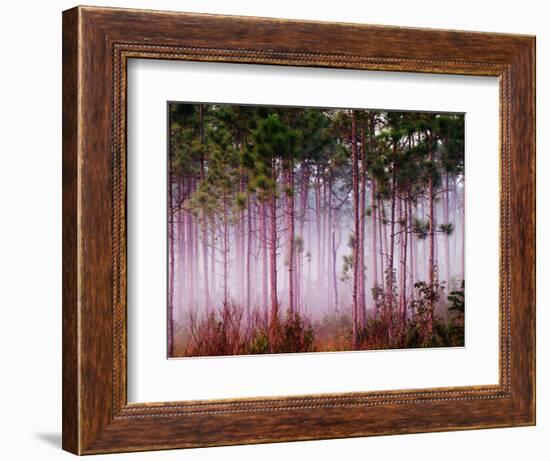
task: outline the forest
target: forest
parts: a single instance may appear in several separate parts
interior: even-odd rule
[[[168,357],[236,355],[464,346],[464,115],[451,113],[407,112],[358,109],[278,107],[170,102],[168,106],[168,177],[167,196],[168,242]]]

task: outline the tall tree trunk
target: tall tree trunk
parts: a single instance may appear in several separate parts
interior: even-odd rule
[[[464,280],[465,268],[465,231],[466,233],[465,226],[465,192],[463,189],[463,193],[461,205],[462,224],[461,228],[462,230],[461,255],[461,269],[462,277]]]
[[[386,317],[388,331],[388,335],[391,342],[393,339],[393,308],[394,298],[393,294],[394,288],[394,261],[395,239],[396,190],[396,165],[397,145],[397,141],[394,141],[392,155],[392,177],[391,200],[391,209],[389,255],[388,261],[387,282],[387,294],[388,301]]]
[[[330,246],[326,243],[331,241],[328,232],[329,232],[327,198],[327,184],[328,180],[326,176],[323,178],[322,195],[323,212],[322,214],[321,227],[322,231],[321,238],[321,262],[322,287],[327,290],[325,301],[330,300],[331,296],[330,272],[326,268],[328,267],[329,251]]]
[[[303,262],[304,254],[306,254],[306,243],[308,248],[310,248],[311,242],[310,243],[311,234],[308,230],[309,234],[307,242],[304,237],[305,223],[308,213],[307,209],[308,205],[309,179],[309,166],[303,161],[300,168],[301,169],[300,200],[300,212],[299,233],[302,240],[302,245],[300,257],[300,261],[298,266],[297,281],[296,285],[297,291],[297,300],[299,307],[303,302],[302,296],[303,286]],[[310,265],[308,257],[308,267]]]
[[[332,277],[334,296],[334,308],[337,313],[339,310],[338,285],[337,270],[336,266],[337,256],[337,247],[335,239],[335,234],[336,232],[334,226],[332,229]]]
[[[355,112],[352,110],[351,131],[352,169],[353,203],[354,223],[353,263],[353,280],[352,303],[352,346],[355,351],[358,347],[358,294],[359,272],[359,233],[360,229],[359,224],[359,195],[358,172],[358,164],[356,140],[356,119]]]
[[[217,291],[216,268],[216,222],[215,217],[211,217],[211,231],[210,236],[211,242],[210,246],[211,250],[210,259],[210,280],[212,287],[212,291],[213,305],[214,309],[218,300],[217,297]]]
[[[377,234],[376,211],[377,210],[376,203],[376,181],[373,177],[371,180],[371,220],[372,226],[371,230],[372,238],[372,254],[373,280],[373,285],[379,285],[378,267]],[[374,112],[369,112],[369,149],[373,158],[376,150],[376,120]]]
[[[401,224],[402,231],[401,236],[402,248],[401,265],[402,269],[401,290],[401,298],[400,302],[401,306],[401,331],[404,332],[406,324],[407,291],[407,260],[408,238],[407,226],[409,221],[408,214],[408,205],[407,201],[403,200],[402,207],[402,226]]]
[[[194,240],[193,227],[193,221],[191,213],[188,211],[186,211],[187,227],[187,254],[188,270],[187,277],[188,281],[187,292],[187,297],[191,306],[194,307],[195,301],[195,289],[193,277],[195,270]]]
[[[359,262],[359,295],[358,304],[360,325],[363,330],[366,326],[366,295],[365,266],[365,223],[366,215],[365,211],[366,207],[366,179],[367,173],[366,169],[367,165],[366,152],[366,122],[364,116],[361,131],[361,166],[360,179],[359,202],[359,231],[358,240]]]
[[[209,277],[208,264],[208,231],[207,218],[203,211],[202,231],[203,235],[202,242],[203,264],[203,272],[204,284],[205,296],[206,312],[208,313],[211,306],[210,295]]]
[[[308,218],[307,221],[307,246],[309,254],[307,261],[307,270],[306,299],[310,300],[313,281],[312,255],[313,247],[312,221],[311,211],[312,210],[306,209]]]
[[[447,293],[450,293],[449,287],[451,279],[451,273],[450,268],[451,264],[450,259],[450,244],[449,239],[451,235],[447,234],[444,236],[445,240],[445,245],[444,249],[445,253],[446,279]],[[449,174],[450,173],[446,172],[445,179],[445,190],[444,213],[444,220],[446,225],[449,225]]]
[[[277,276],[277,214],[276,192],[274,190],[270,195],[269,203],[270,209],[270,276],[271,313],[270,314],[270,340],[271,352],[276,351],[277,335],[276,327],[278,318]],[[273,166],[273,171],[275,170],[275,166]]]
[[[316,223],[317,245],[317,250],[316,257],[317,265],[316,284],[318,288],[322,286],[321,275],[322,270],[321,261],[321,195],[320,174],[318,170],[317,172],[316,183],[315,188],[316,210]]]
[[[376,204],[376,183],[373,178],[371,185],[371,205],[372,241],[372,259],[373,275],[374,285],[378,285],[379,281],[378,272],[378,265],[377,236],[377,226],[376,213],[377,209]]]
[[[175,271],[175,241],[176,235],[175,228],[173,190],[173,184],[171,181],[168,188],[169,198],[169,245],[169,282],[168,305],[168,357],[174,357],[174,293]]]
[[[228,283],[229,267],[229,239],[228,218],[229,220],[228,211],[228,201],[227,197],[224,197],[223,202],[224,213],[223,222],[223,302],[225,306],[228,303],[229,299]]]
[[[203,209],[202,214],[202,244],[203,266],[203,272],[206,312],[208,314],[210,307],[210,290],[209,283],[208,260],[208,226],[206,212]],[[204,115],[203,106],[199,104],[200,132],[201,145],[204,145],[205,134],[204,133]],[[205,168],[205,155],[201,148],[200,171],[200,182],[204,181],[206,175]]]
[[[427,262],[429,258],[429,249],[425,237],[422,241],[422,255],[423,253],[422,268],[423,280],[427,282],[429,275],[429,271],[427,266]],[[425,198],[424,194],[420,197],[421,215],[421,219],[423,226],[426,221]]]
[[[184,195],[183,187],[181,181],[177,183],[177,192],[172,190],[172,194],[176,193],[176,197],[172,197],[175,207],[172,218],[176,221],[174,240],[176,245],[175,262],[176,279],[174,289],[174,310],[177,311],[176,306],[181,307],[183,304],[184,296],[187,296],[188,287],[187,283],[188,279],[187,275],[186,256],[186,243],[185,210],[177,205],[183,203]],[[176,188],[176,182],[172,186]]]
[[[403,207],[404,205],[402,196],[397,196],[397,217],[399,224],[399,240],[398,238],[399,246],[399,254],[397,260],[398,275],[397,281],[399,289],[397,312],[397,318],[399,323],[399,327],[401,327],[401,311],[403,307],[402,291],[401,289],[403,285],[403,280],[405,277],[405,268],[403,265]]]
[[[295,213],[294,206],[295,202],[294,197],[294,169],[293,162],[291,159],[289,167],[289,170],[287,174],[288,178],[288,186],[290,193],[287,197],[288,202],[289,226],[289,254],[288,269],[289,291],[289,310],[292,314],[294,311],[294,286],[295,280],[294,276],[295,264]]]
[[[247,240],[246,263],[246,301],[247,319],[250,323],[251,305],[251,276],[252,272],[251,267],[252,240],[252,223],[250,198],[248,198],[247,203]]]
[[[383,290],[385,290],[386,282],[385,269],[383,269],[387,267],[387,227],[385,221],[385,209],[383,201],[382,201],[379,196],[377,200],[378,204],[378,222],[379,226],[380,250],[380,254],[381,286]]]
[[[195,273],[192,274],[192,282],[194,286],[193,290],[194,294],[195,303],[198,307],[200,301],[198,293],[201,289],[198,287],[199,279],[200,264],[199,255],[199,241],[200,235],[199,230],[199,226],[197,221],[191,213],[191,219],[193,223],[193,234],[194,238],[193,243],[193,252],[195,259]]]
[[[435,306],[433,298],[434,294],[433,295],[434,286],[436,279],[435,254],[435,218],[434,195],[433,175],[430,174],[429,181],[429,278],[430,290],[433,292],[430,300],[428,311],[427,334],[426,333],[427,339],[431,338],[433,330],[434,314]],[[433,160],[433,155],[431,138],[429,138],[429,146],[430,151],[429,156],[431,163]]]
[[[237,257],[237,261],[238,267],[242,267],[242,265],[245,261],[245,208],[241,207],[239,214],[238,224],[239,228],[238,234]],[[237,293],[239,294],[239,298],[242,299],[246,296],[244,295],[245,289],[245,275],[241,269],[237,271],[238,276],[238,280]],[[239,192],[243,194],[244,188],[244,175],[241,167],[239,186]]]
[[[258,205],[261,209],[260,215],[261,219],[261,225],[260,229],[261,241],[260,241],[262,252],[262,306],[265,310],[266,314],[266,321],[268,317],[267,313],[268,311],[268,248],[267,241],[268,243],[267,222],[267,214],[268,206],[266,202],[259,202]]]
[[[331,278],[332,270],[334,265],[332,261],[333,257],[333,238],[334,230],[332,202],[333,184],[333,177],[332,172],[329,172],[328,185],[327,213],[326,240],[326,271],[328,278],[327,282],[328,292],[328,303],[334,305],[335,303],[335,297],[334,286],[331,282]]]
[[[298,312],[300,312],[300,307],[302,303],[302,289],[300,285],[300,281],[302,280],[302,252],[296,248],[294,255],[294,303]]]
[[[411,300],[414,296],[414,287],[416,272],[416,266],[415,249],[416,245],[415,236],[412,231],[414,222],[413,221],[412,200],[413,199],[409,198],[408,205],[408,215],[409,219],[408,223],[409,229],[409,236],[410,244],[409,242],[410,262],[410,267],[409,290],[409,296]]]

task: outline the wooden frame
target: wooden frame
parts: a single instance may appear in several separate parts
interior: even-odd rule
[[[78,454],[83,454],[284,441],[528,425],[535,425],[535,38],[529,36],[399,28],[390,27],[85,7],[79,7],[63,12],[63,449]],[[501,239],[500,288],[500,382],[497,386],[436,389],[195,402],[166,402],[159,404],[128,404],[126,399],[125,154],[126,62],[129,58],[207,61],[495,76],[500,80]]]

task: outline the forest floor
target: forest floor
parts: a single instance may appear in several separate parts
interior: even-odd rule
[[[435,316],[431,335],[425,336],[425,322],[408,318],[404,324],[394,320],[382,321],[381,317],[371,310],[367,312],[367,317],[364,327],[357,329],[357,339],[353,341],[352,317],[349,313],[342,311],[323,315],[320,319],[312,320],[306,315],[295,312],[289,312],[279,315],[276,322],[268,322],[265,310],[255,310],[248,315],[243,307],[235,304],[226,304],[220,309],[200,318],[195,315],[189,314],[185,324],[176,326],[174,334],[174,357],[190,357],[311,352],[327,352],[363,350],[398,349],[432,347],[464,347],[464,316],[460,313],[449,311],[446,306],[438,306]]]

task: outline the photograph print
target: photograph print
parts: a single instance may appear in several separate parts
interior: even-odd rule
[[[464,245],[465,176],[464,163],[464,114],[333,108],[311,108],[168,102],[168,182],[167,186],[168,280],[167,286],[168,352],[169,358],[264,354],[327,352],[464,346]]]

